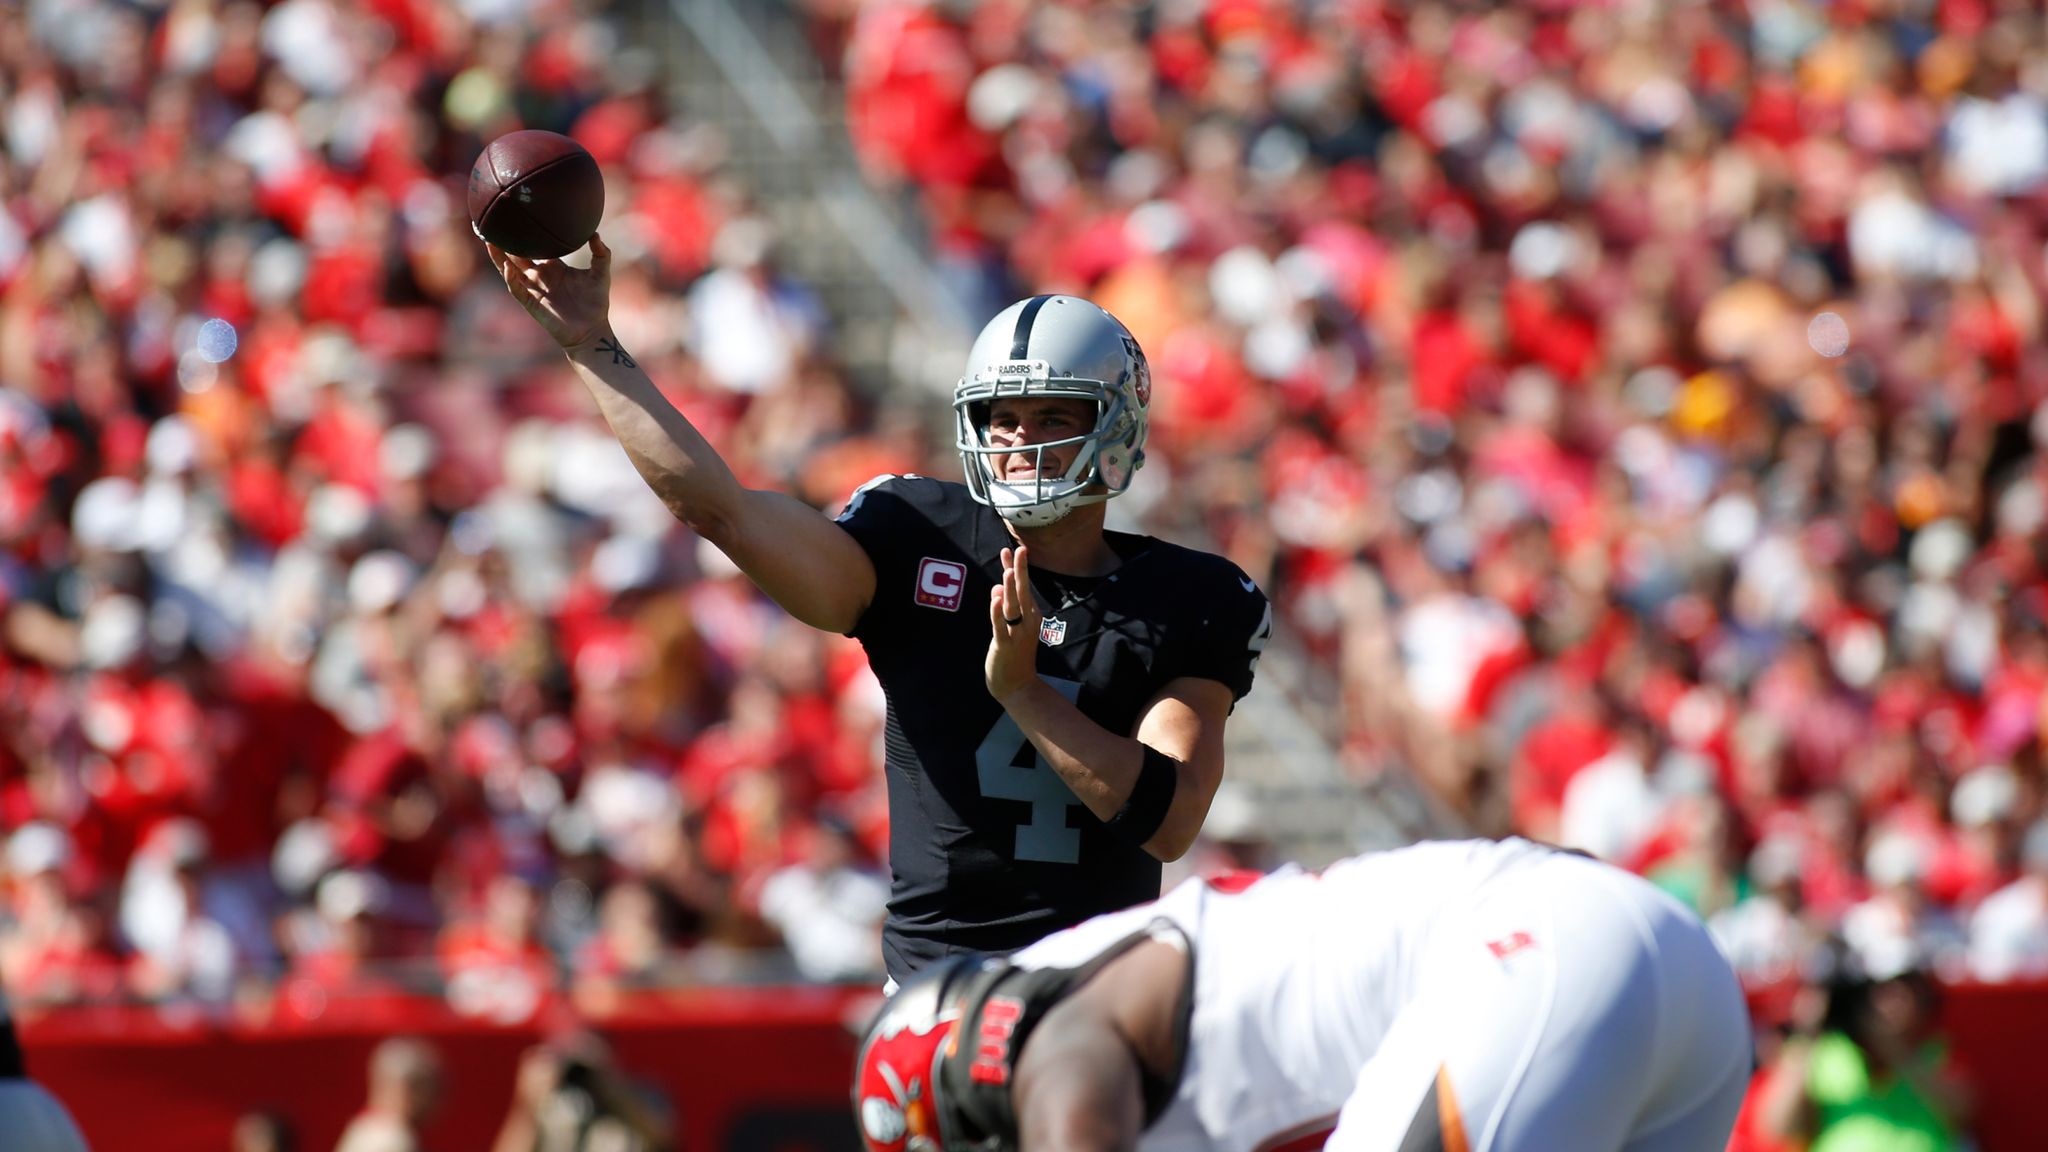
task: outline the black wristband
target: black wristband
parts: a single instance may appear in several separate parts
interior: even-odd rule
[[[1153,837],[1165,820],[1177,789],[1178,779],[1177,762],[1148,745],[1141,745],[1143,752],[1140,774],[1123,806],[1107,822],[1108,829],[1128,843],[1141,847]]]

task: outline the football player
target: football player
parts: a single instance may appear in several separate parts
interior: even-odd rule
[[[1067,929],[1004,960],[952,957],[924,971],[884,1006],[862,1039],[852,1099],[866,1152],[1467,1152],[1717,1152],[1726,1146],[1753,1068],[1748,1012],[1735,976],[1696,917],[1642,879],[1578,855],[1515,840],[1434,843],[1351,859],[1318,874],[1286,869],[1232,893],[1192,879],[1160,900]]]
[[[1097,305],[1071,296],[1039,296],[1010,306],[976,339],[953,401],[964,482],[888,475],[861,487],[835,521],[783,493],[743,488],[711,446],[660,394],[607,324],[609,249],[598,238],[589,271],[489,250],[510,291],[560,344],[643,477],[676,516],[732,559],[764,592],[802,622],[859,639],[888,698],[885,737],[893,880],[883,948],[892,981],[951,953],[1012,951],[1066,925],[1159,896],[1161,862],[1184,854],[1200,828],[1223,772],[1223,724],[1249,686],[1271,626],[1270,607],[1254,582],[1225,559],[1141,535],[1106,530],[1106,501],[1127,490],[1144,461],[1151,383],[1144,355],[1125,327]]]
[[[30,1079],[5,995],[0,993],[0,1148],[15,1152],[86,1152],[87,1144],[67,1111],[47,1090]]]

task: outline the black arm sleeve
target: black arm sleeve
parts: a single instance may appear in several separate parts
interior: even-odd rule
[[[1230,688],[1234,700],[1242,699],[1250,690],[1258,661],[1272,633],[1272,615],[1269,601],[1252,580],[1233,565],[1220,564],[1229,577],[1219,581],[1205,610],[1202,625],[1188,638],[1176,674],[1217,680]]]

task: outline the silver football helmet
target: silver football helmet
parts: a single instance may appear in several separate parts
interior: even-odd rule
[[[1150,373],[1142,349],[1121,322],[1096,304],[1070,295],[1030,297],[1005,309],[986,325],[972,346],[966,372],[955,390],[956,438],[968,486],[974,498],[1018,526],[1037,527],[1056,522],[1081,505],[1101,502],[1126,490],[1143,462],[1150,395]],[[994,446],[989,437],[990,408],[997,397],[1068,397],[1092,401],[1097,415],[1092,429],[1081,435],[1027,446]],[[1044,450],[1080,444],[1072,463],[1058,476],[1035,472],[1029,481],[1008,481],[995,471],[996,458],[1025,452],[1043,458]]]

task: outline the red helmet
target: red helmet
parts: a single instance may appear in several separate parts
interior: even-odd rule
[[[916,974],[879,1012],[864,1034],[856,1067],[853,1100],[865,1152],[1015,1152],[1018,1128],[1012,1092],[1014,1066],[1032,1032],[1053,1006],[1123,952],[1164,930],[1180,935],[1189,958],[1193,951],[1178,928],[1162,919],[1121,939],[1078,967],[1020,968],[1005,960],[968,955],[949,957]],[[1148,1120],[1164,1107],[1167,1099],[1147,1097]],[[1185,1012],[1192,1009],[1192,997],[1184,992]]]
[[[863,1036],[854,1078],[853,1101],[865,1152],[949,1152],[966,1147],[955,1110],[941,1102],[940,1069],[953,1044],[968,1003],[967,991],[977,975],[1005,966],[1002,962],[964,954],[936,962],[912,978],[882,1008]]]

